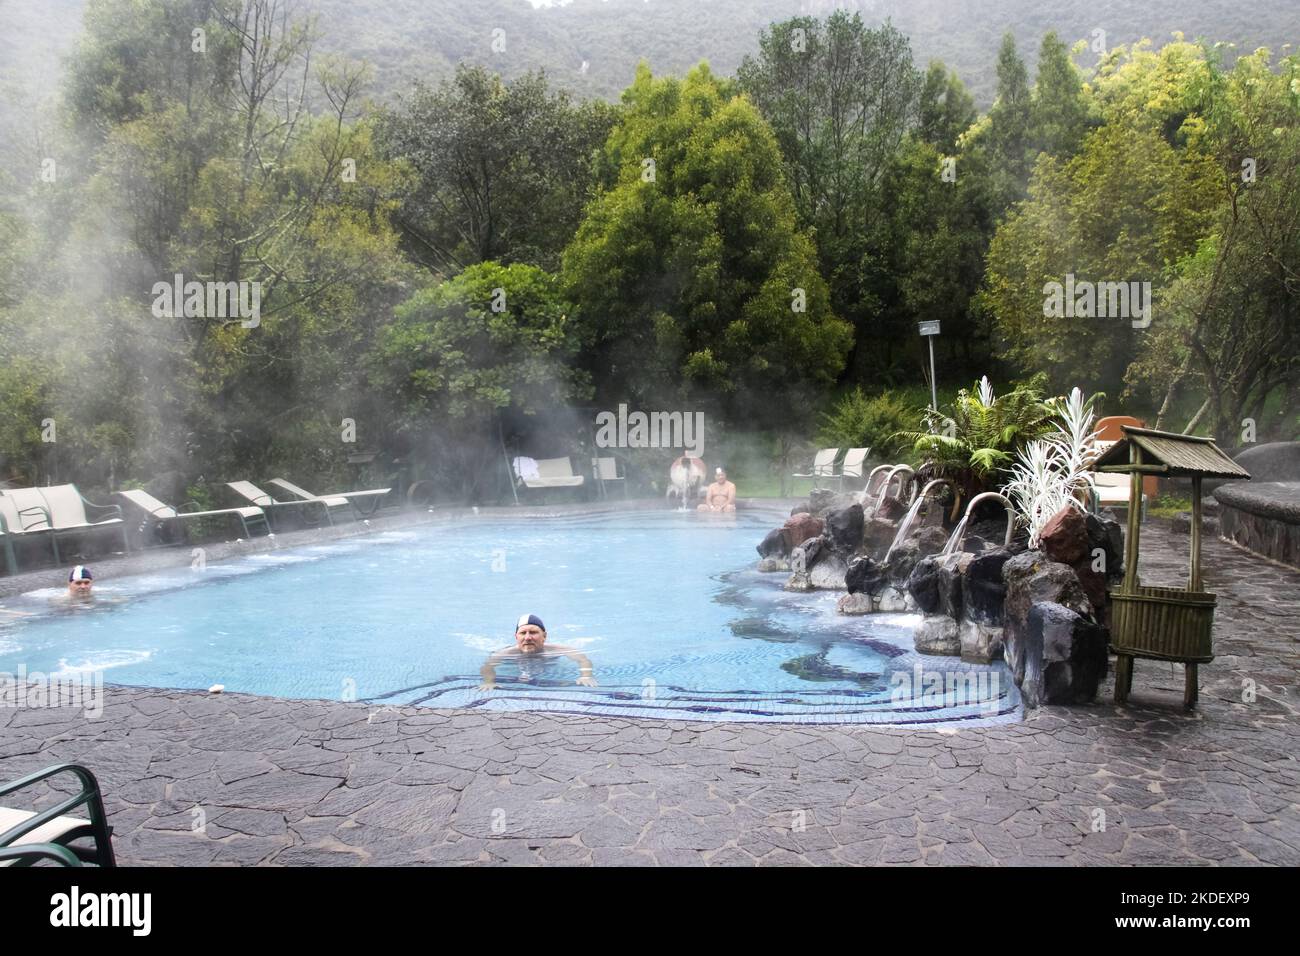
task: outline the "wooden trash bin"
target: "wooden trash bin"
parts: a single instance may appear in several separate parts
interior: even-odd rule
[[[1110,473],[1127,472],[1132,476],[1131,502],[1141,500],[1142,477],[1153,474],[1168,477],[1188,476],[1192,479],[1193,501],[1188,585],[1185,589],[1141,585],[1138,575],[1141,508],[1128,507],[1128,533],[1125,549],[1125,575],[1119,591],[1112,591],[1111,651],[1117,655],[1115,701],[1126,702],[1131,690],[1134,658],[1175,661],[1185,664],[1184,706],[1192,709],[1198,699],[1198,666],[1213,660],[1212,630],[1216,596],[1201,590],[1201,483],[1203,478],[1249,479],[1249,474],[1217,447],[1211,439],[1127,426],[1121,426],[1125,437],[1105,452],[1094,464],[1094,470]]]

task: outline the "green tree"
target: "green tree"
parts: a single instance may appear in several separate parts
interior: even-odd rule
[[[461,65],[453,79],[434,90],[420,84],[401,108],[384,112],[379,126],[388,156],[410,163],[416,173],[410,192],[404,197],[398,220],[406,236],[408,253],[438,274],[448,274],[482,261],[529,262],[552,270],[577,225],[592,173],[591,157],[608,135],[616,110],[598,100],[573,105],[567,93],[551,91],[543,73],[531,73],[507,84],[480,66]]]
[[[467,497],[475,501],[487,490],[501,451],[497,443],[498,415],[509,408],[528,415],[590,397],[589,376],[573,365],[580,343],[556,278],[531,265],[485,262],[470,267],[456,277],[421,291],[397,308],[395,321],[384,329],[370,356],[376,384],[400,398],[397,430],[424,459],[425,465],[458,482]]]
[[[833,314],[810,239],[798,226],[773,133],[745,97],[735,95],[701,63],[683,79],[654,79],[644,65],[624,97],[624,116],[605,145],[603,163],[618,174],[613,185],[594,198],[563,260],[563,276],[601,398],[720,400],[723,413],[759,422],[790,416],[792,401],[834,381],[850,341],[849,328]]]
[[[802,224],[811,229],[817,244],[821,272],[830,286],[832,310],[854,326],[855,338],[849,368],[852,377],[865,378],[888,369],[893,361],[890,334],[881,321],[897,297],[885,211],[890,198],[883,185],[894,158],[915,117],[923,80],[913,64],[908,39],[888,23],[874,29],[866,26],[859,15],[837,10],[824,21],[801,16],[774,24],[760,36],[758,56],[746,58],[738,70],[738,81],[773,127]],[[960,97],[954,94],[952,123],[961,112]]]

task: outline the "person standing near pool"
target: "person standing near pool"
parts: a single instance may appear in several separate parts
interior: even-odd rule
[[[579,665],[580,673],[576,683],[583,686],[596,687],[591,660],[575,649],[557,645],[546,647],[547,635],[544,625],[540,618],[531,613],[520,616],[516,626],[514,646],[504,648],[494,652],[482,666],[480,690],[495,690],[495,666],[507,660],[519,661],[522,670],[526,670],[525,663],[532,659],[553,658],[557,655],[567,657]]]
[[[697,510],[704,512],[735,512],[736,489],[734,483],[727,480],[726,472],[722,467],[718,467],[715,472],[715,481],[705,490],[705,502],[700,504]]]

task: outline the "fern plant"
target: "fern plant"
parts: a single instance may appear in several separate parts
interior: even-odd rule
[[[970,389],[960,390],[949,415],[930,407],[923,416],[924,432],[899,432],[898,437],[911,445],[927,471],[935,477],[949,478],[966,498],[995,488],[1014,462],[1016,454],[1028,443],[1050,431],[1057,409],[1042,397],[1042,385],[1044,378],[1040,376],[1001,395],[996,395],[986,375]]]

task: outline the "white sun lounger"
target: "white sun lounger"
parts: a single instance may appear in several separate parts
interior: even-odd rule
[[[184,529],[187,520],[234,515],[246,538],[252,537],[251,529],[260,526],[269,532],[269,524],[262,508],[255,506],[199,511],[187,511],[175,509],[142,490],[136,489],[117,492],[118,496],[146,512],[152,517],[161,521],[172,521],[177,523]]]
[[[49,523],[48,508],[43,504],[20,508],[14,499],[5,492],[0,491],[0,539],[6,559],[7,573],[17,573],[19,569],[15,545],[24,540],[44,536],[51,546],[51,555],[57,563],[57,552],[53,548],[54,533]]]
[[[1108,507],[1118,507],[1127,509],[1131,504],[1131,475],[1120,473],[1094,472],[1092,476],[1094,502],[1097,509]],[[1099,457],[1116,442],[1099,440],[1094,443]],[[1142,494],[1140,503],[1141,514],[1145,515],[1146,495]]]
[[[826,448],[817,452],[810,473],[794,473],[791,477],[796,479],[803,478],[819,479],[824,478],[835,478],[834,462],[838,454],[839,448]]]
[[[841,489],[845,479],[862,479],[866,459],[870,452],[870,447],[850,448],[847,452],[838,476]]]
[[[325,502],[331,507],[347,504],[353,508],[357,515],[368,516],[378,510],[383,498],[390,493],[391,488],[374,489],[330,494],[322,496],[315,495],[285,479],[273,478],[269,483],[301,500],[308,501],[317,500]],[[357,503],[367,501],[369,506]]]
[[[129,551],[125,525],[120,507],[116,505],[98,505],[83,498],[73,483],[39,488],[9,489],[3,493],[14,505],[24,532],[50,531],[56,564],[62,561],[58,546],[59,538],[78,535],[93,531],[108,530],[122,535],[123,551]],[[87,509],[103,516],[91,520]]]
[[[242,499],[264,510],[269,523],[274,531],[274,515],[287,509],[298,513],[306,523],[313,523],[307,519],[308,505],[319,506],[321,514],[328,523],[333,524],[329,511],[331,504],[346,504],[346,499],[340,499],[336,502],[314,498],[308,500],[278,501],[250,482],[242,481],[227,482],[226,486]]]
[[[573,472],[570,458],[565,457],[552,459],[540,459],[536,461],[538,476],[519,479],[522,486],[534,489],[562,487],[578,487],[584,483],[584,477]]]

